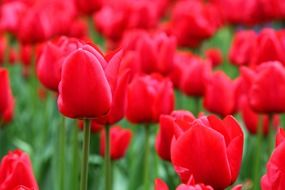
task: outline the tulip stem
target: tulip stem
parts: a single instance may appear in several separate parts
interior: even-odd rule
[[[112,178],[111,163],[110,146],[110,125],[107,124],[106,127],[106,134],[105,143],[106,147],[105,152],[105,158],[104,156],[105,162],[105,190],[111,190],[112,188]]]
[[[258,118],[257,132],[256,145],[256,151],[254,163],[254,176],[253,180],[254,190],[257,190],[261,188],[259,188],[260,176],[260,166],[261,156],[262,138],[262,119],[262,115],[259,115]]]
[[[147,123],[145,127],[145,145],[144,149],[145,147],[144,162],[144,190],[149,190],[149,180],[150,182],[149,175],[149,153],[150,149],[149,151],[150,141],[149,143],[150,139],[150,127]]]
[[[90,137],[91,121],[87,119],[84,122],[84,131],[83,148],[83,156],[81,170],[81,175],[80,190],[87,190],[88,174],[88,163],[89,151]]]
[[[62,124],[59,128],[59,150],[60,154],[59,161],[59,189],[63,189],[64,190],[65,182],[65,150],[65,119],[66,118],[62,117]]]
[[[72,186],[71,186],[73,190],[78,190],[78,185],[79,187],[78,181],[79,183],[78,178],[79,171],[78,162],[78,154],[79,156],[78,149],[78,127],[76,126],[74,126],[72,130],[72,172],[71,181],[73,182]]]
[[[275,141],[274,138],[275,140],[274,136],[275,138],[274,125],[273,118],[273,114],[269,114],[268,118],[269,116],[269,141],[268,145],[269,143],[269,149],[268,147],[269,152],[269,156],[270,156],[272,151],[274,148]]]
[[[200,97],[194,97],[195,106],[194,104],[195,107],[194,110],[195,108],[194,113],[197,118],[198,117],[200,110]]]

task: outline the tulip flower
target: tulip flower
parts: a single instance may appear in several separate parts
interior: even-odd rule
[[[161,6],[160,1],[154,0],[150,5],[149,1],[143,0],[141,1],[123,0],[118,3],[115,1],[111,1],[104,6],[97,12],[93,16],[93,20],[97,30],[104,36],[109,39],[115,42],[121,39],[125,31],[138,28],[147,29],[154,27],[158,23],[161,11]]]
[[[169,115],[161,115],[160,118],[160,124],[158,133],[156,139],[155,147],[157,152],[161,159],[169,161],[171,161],[170,149],[172,140],[173,136],[174,138],[175,129],[175,125],[177,125],[183,129],[181,130],[187,130],[183,128],[184,126],[183,124],[188,122],[192,122],[195,118],[192,113],[187,111],[181,110],[176,110],[178,111],[174,111]]]
[[[232,116],[228,116],[221,120],[214,116],[210,116],[206,117],[204,116],[188,124],[188,130],[177,133],[176,137],[172,143],[171,148],[171,159],[176,172],[183,183],[187,183],[187,182],[192,174],[198,183],[204,183],[209,185],[216,189],[224,189],[234,183],[238,176],[242,158],[244,135],[238,123]]]
[[[123,38],[121,44],[122,47],[126,47],[126,51],[125,55],[128,59],[124,65],[129,67],[133,73],[143,73],[150,74],[156,72],[162,75],[167,76],[171,72],[173,68],[174,60],[176,45],[176,41],[174,36],[168,36],[163,32],[157,32],[153,34],[140,30],[133,30],[126,33]]]
[[[216,48],[213,48],[206,50],[205,54],[207,59],[211,62],[213,67],[215,67],[221,64],[223,61],[222,53],[220,49]]]
[[[192,55],[190,52],[186,51],[179,51],[177,52],[176,52],[174,57],[173,64],[173,68],[171,72],[169,77],[170,77],[173,84],[175,88],[179,88],[181,79],[182,73],[185,67],[189,64],[189,60]]]
[[[5,156],[2,159],[0,165],[0,190],[7,190],[22,189],[29,189],[38,190],[39,188],[37,184],[36,180],[34,176],[32,167],[30,159],[28,155],[20,150],[16,150],[10,152]],[[19,188],[19,186],[24,186],[27,188]]]
[[[13,33],[11,34],[16,34],[20,23],[21,16],[26,12],[29,7],[28,3],[25,3],[21,1],[9,1],[11,2],[6,2],[1,4],[0,13],[0,31],[5,31]]]
[[[13,117],[14,105],[14,97],[13,97],[10,85],[9,79],[9,75],[7,70],[2,68],[0,68],[0,89],[1,93],[0,98],[0,119],[1,123],[5,123],[10,121]]]
[[[274,61],[280,61],[284,66],[285,64],[284,46],[283,43],[280,39],[276,31],[272,29],[263,29],[256,39],[256,41],[254,49],[251,55],[252,59],[250,63],[251,67],[255,67],[263,63],[263,62]]]
[[[126,117],[130,122],[135,123],[143,123],[145,126],[145,142],[144,147],[145,151],[144,166],[144,189],[147,190],[149,189],[149,162],[148,164],[149,157],[150,129],[150,124],[153,123],[158,122],[160,115],[165,114],[169,114],[174,108],[174,94],[172,84],[170,80],[161,76],[157,74],[151,74],[153,75],[140,76],[136,76],[130,84],[128,88],[127,95],[127,100]]]
[[[285,137],[285,132],[284,130],[280,128],[277,135],[277,143],[275,148],[267,164],[266,168],[267,168],[265,175],[262,177],[261,182],[261,189],[264,190],[269,190],[284,189],[285,187],[284,180],[285,182],[285,177],[283,167],[284,169],[285,149],[285,145],[284,141]]]
[[[124,97],[128,76],[126,71],[123,76],[118,76],[119,68],[120,66],[121,52],[115,53],[109,56],[105,56],[97,49],[89,45],[85,45],[80,48],[72,52],[69,56],[65,58],[62,68],[61,79],[59,86],[58,107],[60,112],[64,115],[71,118],[85,119],[86,125],[84,128],[84,141],[83,145],[84,149],[84,157],[82,167],[81,190],[86,190],[87,186],[88,159],[90,135],[90,119],[97,119],[102,123],[107,124],[107,129],[109,129],[109,124],[120,120],[124,114]],[[110,172],[106,172],[106,184],[110,184]],[[107,150],[106,162],[110,163],[109,151]],[[107,132],[107,145],[109,145],[109,130]],[[105,188],[109,190],[109,186]]]
[[[154,74],[153,75],[139,76],[133,79],[128,88],[127,97],[127,101],[126,116],[128,120],[134,123],[147,123],[158,122],[160,114],[169,114],[174,108],[174,95],[171,81],[169,79],[161,77],[160,75]]]
[[[29,10],[24,12],[24,14],[20,16],[19,24],[16,35],[19,40],[24,44],[41,42],[47,40],[56,35],[63,35],[69,32],[68,28],[70,28],[72,21],[76,14],[76,12],[74,4],[64,1],[49,0],[51,1],[40,1],[34,4]],[[64,18],[61,14],[65,15]]]
[[[182,46],[193,47],[197,47],[203,40],[208,38],[212,36],[216,32],[219,27],[220,23],[220,18],[217,10],[214,6],[206,5],[199,1],[180,1],[176,3],[172,12],[170,23],[169,25],[171,33],[176,36],[178,45]]]
[[[142,69],[142,72],[150,74],[150,73],[157,72],[163,75],[165,75],[169,74],[172,68],[173,64],[174,55],[176,47],[176,41],[174,37],[172,36],[168,37],[165,33],[157,33],[157,34],[153,36],[147,35],[142,35],[140,39],[138,39],[137,51],[138,51],[141,69]]]
[[[75,4],[77,8],[80,13],[88,14],[92,14],[94,12],[98,10],[102,7],[104,1],[102,0],[75,0]]]
[[[113,126],[115,127],[111,127],[110,132],[110,150],[111,158],[112,160],[116,160],[120,159],[124,156],[126,152],[132,137],[132,135],[131,130],[122,128],[123,127],[117,126]],[[103,157],[105,154],[105,143],[106,135],[104,130],[103,130],[100,135],[100,153]]]
[[[244,30],[237,32],[234,37],[229,51],[229,58],[232,64],[239,66],[245,65],[249,65],[249,64],[251,60],[255,45],[256,41],[257,35],[254,31],[248,30]]]
[[[209,111],[218,114],[222,116],[225,116],[230,114],[234,114],[236,110],[236,103],[237,105],[236,96],[237,83],[231,80],[226,74],[221,71],[217,71],[208,78],[208,82],[206,86],[206,89],[203,103],[205,108]]]
[[[208,78],[211,74],[211,63],[200,58],[196,56],[189,56],[188,63],[188,64],[183,67],[181,71],[180,82],[180,88],[186,95],[191,96],[195,96],[199,97],[204,95],[206,87],[207,80]]]
[[[62,67],[61,80],[59,84],[59,92],[58,103],[59,111],[64,115],[71,118],[87,118],[91,119],[106,115],[109,112],[112,105],[112,90],[115,90],[115,85],[118,78],[117,73],[119,66],[119,54],[114,55],[108,64],[107,62],[102,54],[91,46],[85,45],[71,53],[65,60]]]
[[[266,113],[270,114],[275,113],[281,113],[285,111],[285,69],[283,65],[277,61],[272,62],[266,62],[261,65],[254,71],[243,67],[242,71],[243,75],[250,79],[252,84],[251,84],[248,95],[250,105],[253,110],[260,113]]]
[[[44,46],[42,51],[38,57],[37,60],[37,75],[42,84],[47,88],[57,92],[58,90],[58,85],[60,81],[61,75],[61,71],[62,65],[66,56],[70,54],[73,51],[84,45],[84,43],[78,40],[73,38],[62,37],[53,42],[47,42]]]
[[[266,20],[266,16],[264,13],[263,8],[263,1],[255,0],[248,1],[238,0],[233,1],[231,0],[213,0],[213,1],[223,17],[226,22],[234,24],[251,25],[257,24],[265,21]],[[243,10],[242,15],[238,10]]]

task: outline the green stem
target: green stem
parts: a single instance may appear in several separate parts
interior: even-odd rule
[[[261,188],[259,188],[260,176],[260,166],[261,156],[262,138],[262,124],[263,126],[262,119],[262,115],[259,115],[258,120],[257,131],[256,146],[256,150],[254,162],[254,174],[253,178],[254,190],[257,190]]]
[[[273,118],[273,114],[269,114],[269,144],[268,142],[269,146],[268,152],[269,151],[268,155],[270,156],[273,149],[274,149],[275,141],[275,132]]]
[[[78,127],[76,126],[74,126],[72,132],[72,164],[72,173],[71,182],[73,183],[71,187],[71,189],[76,190],[78,190],[78,176],[79,172],[78,163],[78,154],[79,156],[78,149]]]
[[[145,128],[145,145],[144,150],[145,148],[144,161],[144,190],[149,190],[149,180],[150,182],[149,175],[149,155],[150,149],[149,151],[150,141],[149,143],[150,139],[150,127],[147,123],[144,128]]]
[[[89,151],[90,137],[91,121],[87,119],[84,122],[84,131],[83,148],[83,156],[81,170],[81,175],[80,190],[87,190],[88,174],[88,165]]]
[[[64,190],[65,172],[65,119],[66,118],[62,117],[62,124],[63,125],[59,126],[59,153],[60,151],[59,160],[59,189]]]
[[[194,97],[195,106],[194,104],[195,107],[194,110],[194,114],[197,118],[198,117],[200,110],[200,97]]]
[[[7,47],[4,53],[4,59],[3,66],[8,66],[9,64],[9,58],[10,50],[9,52],[11,44],[10,43],[10,39],[11,37],[9,33],[6,33],[6,36],[5,36],[7,40]]]
[[[169,163],[165,161],[163,161],[163,165],[167,175],[167,181],[170,189],[175,189],[175,180],[173,175],[170,169],[169,168]]]
[[[105,158],[104,156],[105,162],[105,190],[111,190],[112,188],[112,178],[111,163],[110,146],[110,125],[106,125],[106,129],[105,148]]]

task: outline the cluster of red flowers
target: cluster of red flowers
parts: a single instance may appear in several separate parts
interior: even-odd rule
[[[151,124],[159,124],[159,128],[155,141],[155,150],[161,159],[170,162],[182,182],[176,190],[197,189],[209,190],[230,188],[237,180],[242,163],[245,136],[241,126],[232,115],[239,113],[249,133],[266,136],[278,129],[276,145],[267,164],[267,170],[261,180],[261,186],[263,190],[285,189],[284,169],[285,147],[285,131],[280,128],[280,114],[285,112],[285,31],[269,28],[254,30],[240,30],[234,34],[228,56],[231,63],[239,69],[239,76],[233,79],[221,68],[226,59],[219,48],[209,48],[199,53],[194,53],[204,41],[212,37],[220,28],[230,24],[250,25],[285,19],[285,1],[279,0],[235,0],[210,0],[206,2],[197,0],[182,0],[178,1],[162,0],[78,0],[68,1],[46,0],[23,0],[13,1],[5,0],[0,3],[0,64],[13,63],[20,59],[25,68],[24,73],[26,77],[35,69],[37,78],[45,88],[56,93],[58,110],[63,116],[74,119],[91,121],[91,131],[95,133],[100,132],[100,154],[105,157],[109,155],[112,160],[123,158],[134,135],[130,129],[116,125],[125,117],[130,123],[144,124],[147,131]],[[11,152],[2,159],[0,166],[0,190],[39,189],[33,174],[31,164],[28,155],[20,150]],[[0,67],[0,126],[5,125],[12,120],[15,101],[11,89],[7,69]],[[193,110],[175,110],[175,90],[198,101],[202,100],[203,109]],[[103,53],[98,45],[93,44],[91,38],[95,31],[104,37],[107,53]],[[155,190],[168,190],[167,185],[159,178],[155,183]],[[13,40],[19,44],[19,54],[16,53]],[[239,190],[243,186],[237,185],[232,190]],[[83,124],[79,121],[79,127],[84,128]],[[10,39],[3,35],[9,34]]]

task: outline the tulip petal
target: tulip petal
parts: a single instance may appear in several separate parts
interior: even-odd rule
[[[212,186],[216,189],[222,189],[226,187],[231,184],[231,177],[230,168],[229,164],[227,160],[226,148],[224,139],[222,135],[216,131],[208,127],[200,125],[199,123],[196,123],[173,144],[171,155],[172,155],[172,162],[175,167],[176,172],[182,177],[182,181],[186,183],[192,173],[197,183],[203,182]]]
[[[59,92],[58,103],[59,109],[65,116],[73,118],[95,118],[107,114],[110,108],[112,101],[112,95],[110,87],[104,73],[102,66],[97,58],[92,54],[88,51],[80,49],[73,53],[68,57],[63,65],[62,72],[61,81],[59,87]]]

